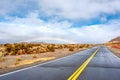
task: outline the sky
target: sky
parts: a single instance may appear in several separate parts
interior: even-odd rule
[[[108,41],[115,37],[120,36],[120,0],[1,0],[0,3],[0,43],[5,43],[26,42],[36,42],[65,43],[103,43]]]

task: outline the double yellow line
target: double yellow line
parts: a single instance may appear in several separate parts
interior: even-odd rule
[[[95,53],[94,51],[91,56],[78,68],[68,79],[69,80],[76,80],[86,67],[88,64],[96,54],[97,53],[99,49],[97,49],[96,51],[95,49]]]

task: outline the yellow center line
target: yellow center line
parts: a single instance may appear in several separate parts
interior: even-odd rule
[[[86,67],[88,64],[96,54],[97,53],[99,49],[97,49],[96,51],[95,49],[95,53],[94,51],[91,56],[78,68],[68,79],[69,80],[76,80]]]

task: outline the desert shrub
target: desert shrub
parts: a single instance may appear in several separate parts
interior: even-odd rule
[[[49,51],[54,52],[55,52],[55,49],[52,49]]]
[[[14,65],[18,65],[19,63],[22,59],[20,58],[16,58],[14,64]]]
[[[13,49],[12,45],[6,45],[6,50],[7,52],[11,52]]]
[[[32,58],[37,58],[37,55],[33,55]]]
[[[7,69],[9,67],[6,65],[1,68],[3,69]]]
[[[1,59],[4,55],[1,51],[0,53],[0,57]]]
[[[4,58],[0,58],[0,62],[2,62],[6,60]]]
[[[60,47],[56,45],[55,44],[54,48],[57,49]]]
[[[21,61],[22,59],[21,58],[17,58],[16,61]]]
[[[55,50],[54,45],[49,45],[46,47],[50,50],[48,51],[54,52]]]
[[[68,46],[66,45],[64,45],[64,48],[68,48]]]
[[[79,48],[83,48],[84,46],[85,45],[80,45]]]
[[[18,65],[19,63],[19,61],[15,61],[14,65]]]
[[[73,48],[69,48],[69,51],[74,51],[74,49]]]
[[[27,53],[32,47],[32,45],[30,44],[24,44],[17,43],[13,44],[6,44],[4,45],[6,49],[6,51],[9,53],[7,54],[14,55],[24,54]]]

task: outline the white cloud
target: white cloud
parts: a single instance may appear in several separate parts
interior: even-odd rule
[[[62,18],[73,19],[89,19],[94,18],[98,16],[102,13],[110,14],[114,14],[118,12],[120,12],[120,8],[119,3],[120,5],[120,0],[58,0],[60,1],[56,0],[40,0],[39,2],[40,10],[41,10],[48,15],[56,15],[64,17]]]
[[[7,22],[0,22],[0,42],[16,42],[29,40],[28,41],[34,40],[38,40],[44,38],[44,39],[47,38],[48,39],[53,38],[57,40],[59,39],[63,39],[63,41],[66,41],[82,43],[101,43],[109,40],[113,38],[114,37],[119,36],[120,32],[120,20],[112,20],[108,22],[107,22],[106,16],[104,14],[115,14],[119,12],[120,12],[120,8],[119,3],[120,5],[120,0],[17,0],[15,1],[11,0],[4,0],[0,2],[0,16],[10,20]],[[101,22],[106,22],[108,23],[102,24],[94,25],[78,27],[75,28],[73,25],[75,20],[75,21],[85,19],[89,21],[94,18],[97,18],[102,14],[104,15],[100,18]],[[53,17],[53,19],[48,19],[48,21],[46,21],[42,19],[38,18],[42,16],[47,17]],[[10,16],[9,17],[10,13],[19,13],[15,16]],[[22,15],[26,16],[22,18],[16,17],[18,16],[22,14]],[[73,22],[69,22],[69,20],[72,21],[74,21]],[[36,6],[35,4],[36,2]]]
[[[61,18],[65,19],[64,18],[73,20],[80,19],[90,19],[95,18],[104,13],[107,14],[117,14],[115,13],[120,12],[120,8],[119,3],[120,5],[120,0],[14,0],[16,1],[10,0],[4,0],[0,1],[0,14],[1,16],[5,15],[5,16],[10,14],[11,13],[15,13],[13,12],[20,14],[25,15],[25,16],[32,11],[36,11],[36,10],[38,11],[40,16],[56,16],[60,18]]]
[[[108,41],[114,37],[119,36],[120,32],[120,20],[113,20],[105,24],[101,24],[88,26],[77,27],[75,28],[70,26],[72,25],[71,23],[67,21],[55,22],[45,22],[37,17],[38,16],[31,15],[34,17],[30,17],[32,16],[30,15],[25,18],[17,18],[13,19],[13,21],[9,23],[10,22],[0,22],[0,39],[6,41],[12,42],[27,41],[39,41],[37,40],[45,38],[48,39],[53,38],[54,40],[63,39],[61,40],[66,41],[80,43],[102,43]],[[46,41],[48,41],[47,39]]]

